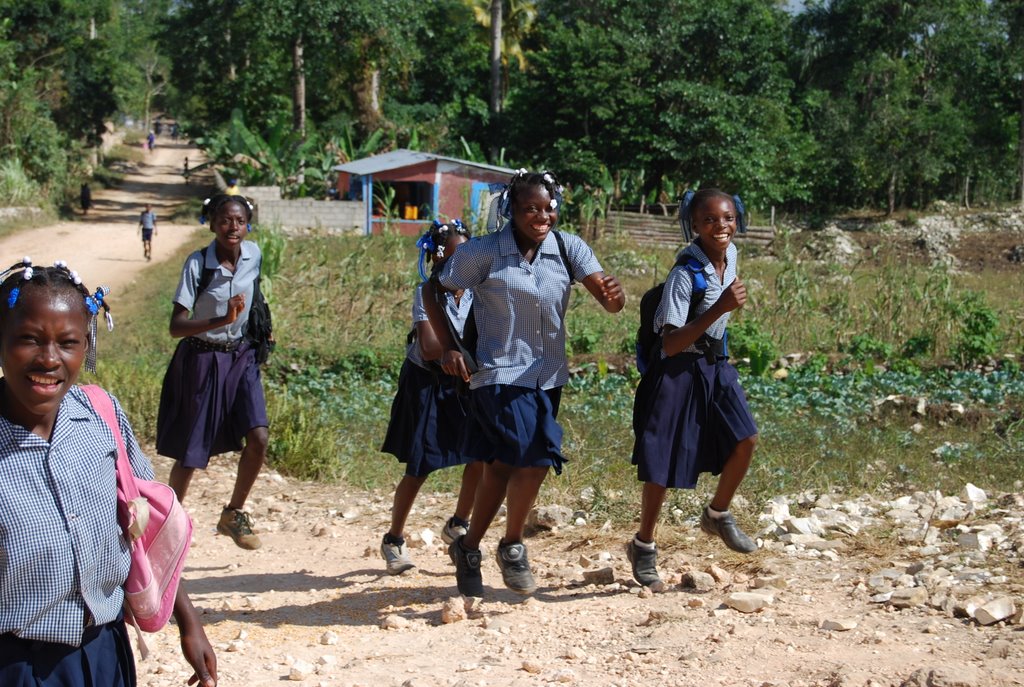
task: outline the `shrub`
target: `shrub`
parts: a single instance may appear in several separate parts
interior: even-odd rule
[[[953,314],[959,326],[952,345],[952,353],[962,365],[975,364],[993,356],[998,352],[1001,339],[998,316],[994,309],[987,305],[982,294],[972,291],[966,291],[961,302],[955,305]]]
[[[738,358],[749,357],[751,373],[757,376],[764,375],[771,368],[772,362],[779,357],[779,349],[768,333],[763,330],[755,319],[751,317],[744,317],[729,326],[729,343],[730,355]]]

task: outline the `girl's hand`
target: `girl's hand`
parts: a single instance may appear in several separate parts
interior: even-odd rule
[[[741,280],[737,277],[724,291],[717,301],[726,312],[731,312],[740,308],[747,302],[747,294],[746,289]]]
[[[182,632],[181,637],[182,654],[195,671],[188,681],[188,685],[197,684],[201,687],[217,687],[217,663],[215,653],[200,625],[198,631],[194,630],[188,633]]]
[[[600,280],[601,303],[608,312],[618,312],[624,307],[625,301],[625,295],[621,285],[613,275],[604,275]]]
[[[226,325],[235,322],[245,307],[245,298],[243,294],[239,294],[230,298],[228,302],[228,309],[226,315]]]
[[[445,373],[453,376],[460,377],[467,383],[470,379],[470,374],[461,353],[455,350],[446,350],[442,356],[441,361],[441,366]]]

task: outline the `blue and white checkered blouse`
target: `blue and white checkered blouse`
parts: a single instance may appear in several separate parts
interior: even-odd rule
[[[454,294],[446,293],[446,312],[457,332],[461,336],[473,302],[473,291],[466,289],[456,303]],[[428,318],[423,301],[423,284],[419,284],[415,290],[412,308],[412,315],[413,327],[422,322],[427,322]],[[418,341],[414,340],[407,348],[407,358],[413,363],[421,367],[426,368]]]
[[[123,586],[131,560],[116,517],[116,446],[113,435],[78,387],[72,387],[60,404],[50,443],[0,415],[0,568],[0,633],[13,633],[23,638],[77,646],[81,643],[87,609],[96,625],[115,621],[123,605]],[[142,479],[153,479],[153,469],[139,448],[125,414],[115,399],[114,404],[133,470]]]
[[[686,322],[692,291],[692,275],[685,266],[676,266],[671,271],[667,279],[661,302],[656,312],[654,324],[655,331],[659,331],[667,324],[681,328]],[[703,264],[707,283],[707,288],[703,300],[697,307],[696,315],[704,314],[715,303],[729,285],[736,279],[738,254],[735,245],[730,243],[726,252],[726,263],[723,280],[720,280],[714,267],[698,244],[692,242],[680,253],[694,256]],[[726,313],[715,321],[706,331],[709,336],[720,339],[724,336],[731,313]],[[698,352],[697,348],[692,345],[685,352]]]
[[[499,384],[545,389],[560,387],[568,381],[568,368],[565,350],[564,316],[570,294],[570,279],[561,257],[555,236],[550,232],[539,248],[533,262],[527,262],[520,252],[511,229],[501,231],[476,238],[462,245],[448,260],[440,276],[441,285],[453,290],[473,288],[474,292],[474,310],[479,336],[476,353],[480,370],[471,377],[470,388]],[[562,232],[565,248],[576,280],[603,271],[591,248],[580,237]]]

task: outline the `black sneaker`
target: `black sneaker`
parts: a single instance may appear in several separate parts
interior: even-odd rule
[[[705,508],[700,519],[700,527],[707,534],[721,538],[728,548],[739,553],[750,553],[756,551],[758,547],[754,541],[738,527],[732,513],[726,512],[718,519],[710,517],[707,507]]]
[[[462,536],[454,540],[448,549],[449,555],[456,567],[456,576],[458,591],[465,597],[483,597],[483,586],[480,568],[482,556],[480,550],[467,550],[462,547]]]
[[[640,585],[648,587],[662,583],[656,568],[657,552],[655,548],[647,549],[637,546],[634,540],[630,540],[626,547],[627,557],[631,564],[633,577]]]
[[[502,574],[505,585],[512,591],[525,595],[530,594],[536,590],[536,585],[529,564],[525,545],[520,542],[499,544],[496,554],[497,562]]]

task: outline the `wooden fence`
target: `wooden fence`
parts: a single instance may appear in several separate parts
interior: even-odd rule
[[[632,241],[640,245],[664,247],[678,247],[682,241],[682,236],[674,206],[662,206],[656,205],[649,208],[652,212],[610,211],[605,219],[598,221],[600,235],[620,232],[628,235]],[[760,227],[750,226],[744,234],[737,233],[734,238],[736,243],[765,247],[771,244],[775,235],[774,227]]]

